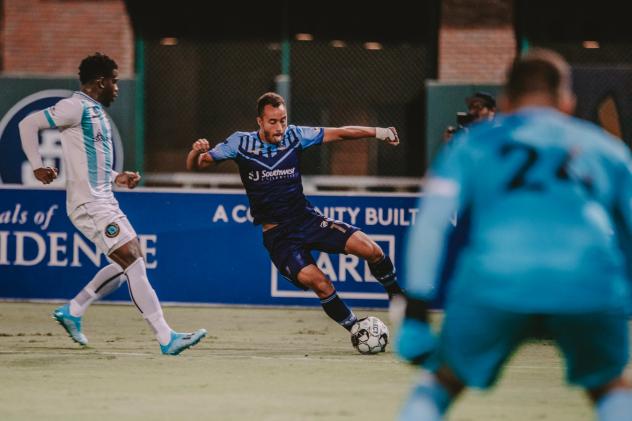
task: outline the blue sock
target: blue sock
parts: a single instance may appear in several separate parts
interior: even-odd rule
[[[440,421],[451,402],[452,398],[448,391],[438,382],[434,374],[423,373],[422,378],[414,387],[408,399],[405,403],[399,415],[399,421],[411,421],[415,420],[434,421]]]
[[[369,268],[372,275],[380,282],[387,292],[389,296],[389,298],[395,294],[400,294],[403,292],[397,282],[396,272],[390,257],[384,255],[380,261],[373,263],[369,263]]]
[[[332,295],[320,300],[322,306],[326,314],[349,331],[358,318],[353,313],[339,297],[335,291]]]
[[[628,389],[614,389],[601,398],[596,405],[598,420],[603,421],[615,421],[632,420],[632,390]]]

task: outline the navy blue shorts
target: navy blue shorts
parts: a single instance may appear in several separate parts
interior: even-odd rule
[[[306,218],[294,223],[285,223],[263,232],[263,241],[272,261],[281,274],[288,279],[296,286],[304,290],[309,289],[298,282],[297,276],[301,269],[315,262],[311,254],[312,249],[331,253],[344,253],[346,242],[352,234],[360,230],[357,227],[316,214],[309,214]]]

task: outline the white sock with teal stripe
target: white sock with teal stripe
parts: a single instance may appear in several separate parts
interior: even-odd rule
[[[108,295],[120,287],[126,280],[122,268],[116,264],[112,263],[99,270],[89,283],[70,301],[70,312],[72,316],[79,317],[83,316],[88,307],[95,301]]]
[[[165,320],[163,314],[158,298],[147,277],[145,263],[143,258],[140,258],[126,268],[125,272],[127,276],[130,295],[134,303],[141,312],[143,316],[152,328],[157,338],[161,345],[165,345],[169,343],[171,338],[171,329]]]

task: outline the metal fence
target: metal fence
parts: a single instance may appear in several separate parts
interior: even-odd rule
[[[290,124],[320,126],[360,125],[397,127],[403,142],[396,148],[370,140],[349,141],[308,150],[304,156],[303,173],[312,175],[401,176],[421,176],[424,159],[424,123],[423,80],[434,77],[431,51],[425,44],[348,42],[341,40],[294,41],[290,43],[290,71],[291,85]],[[157,39],[147,41],[145,50],[146,110],[146,170],[153,172],[183,171],[185,156],[192,142],[200,137],[205,137],[213,144],[223,140],[233,132],[256,130],[256,100],[262,93],[275,89],[275,77],[280,73],[282,56],[281,43],[255,40],[233,41],[210,41],[179,39],[173,45]],[[223,163],[212,170],[223,173],[235,173],[237,166]]]

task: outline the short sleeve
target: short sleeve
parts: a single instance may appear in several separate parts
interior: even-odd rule
[[[216,162],[225,160],[234,159],[237,155],[237,151],[239,143],[239,136],[236,132],[228,138],[222,142],[214,146],[208,153],[212,158]]]
[[[296,126],[295,129],[299,137],[301,144],[302,149],[306,149],[312,146],[322,144],[324,136],[324,129],[321,127],[316,127]]]
[[[44,114],[51,128],[57,128],[74,126],[80,124],[83,107],[79,101],[74,101],[69,98],[60,101],[55,105],[44,110]]]

